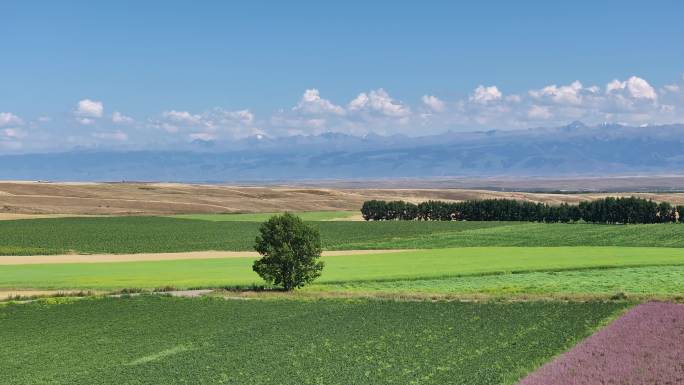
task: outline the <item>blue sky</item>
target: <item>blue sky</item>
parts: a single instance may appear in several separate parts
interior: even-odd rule
[[[119,1],[113,2],[4,0],[0,5],[0,152],[63,149],[79,146],[106,146],[113,143],[147,147],[154,143],[208,139],[229,139],[258,134],[275,136],[335,131],[356,134],[368,133],[417,135],[448,130],[511,129],[558,124],[578,119],[593,123],[612,121],[633,124],[653,124],[683,121],[684,25],[684,1],[482,1],[474,2],[432,1],[416,2],[380,1],[270,1],[231,2],[219,1]]]

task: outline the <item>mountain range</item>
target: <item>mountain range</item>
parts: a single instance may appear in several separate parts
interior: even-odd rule
[[[585,125],[579,121],[562,127],[519,130],[498,130],[471,132],[450,132],[422,137],[368,135],[363,137],[337,133],[273,138],[261,136],[226,142],[196,141],[179,148],[152,150],[97,150],[79,149],[58,153],[0,155],[0,179],[19,180],[81,181],[131,181],[222,182],[304,180],[364,178],[399,178],[517,176],[573,176],[681,173],[684,168],[684,124],[636,127],[617,124]]]

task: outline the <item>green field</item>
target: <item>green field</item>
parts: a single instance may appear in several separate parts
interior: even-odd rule
[[[228,221],[220,222],[159,217],[101,217],[97,218],[68,218],[0,221],[0,255],[64,254],[73,252],[84,253],[124,253],[169,252],[215,250],[232,250],[237,251],[252,250],[260,222]],[[398,222],[321,221],[308,223],[320,229],[323,245],[327,249],[347,249],[355,242],[365,242],[369,243],[403,239],[422,234],[436,234],[444,232],[457,232],[505,225],[505,222]]]
[[[83,299],[64,304],[33,303],[0,307],[0,363],[0,383],[7,385],[54,384],[280,384],[514,384],[519,378],[588,335],[608,319],[625,309],[629,304],[592,302],[580,303],[543,302],[511,303],[407,302],[369,300],[324,300],[304,301],[284,300],[232,301],[220,299],[179,299],[155,296],[132,298]]]
[[[395,221],[385,222],[319,221],[309,223],[320,229],[324,249],[423,249],[484,246],[516,246],[525,247],[548,246],[619,246],[642,247],[684,247],[684,224],[630,225],[550,224],[515,222],[435,222]],[[214,250],[251,250],[260,222],[191,220],[161,217],[110,217],[106,218],[70,218],[0,221],[0,255],[18,255],[80,253],[119,253],[172,252]]]
[[[170,216],[176,218],[201,220],[212,221],[234,221],[257,222],[262,222],[268,220],[270,217],[280,213],[246,213],[242,214],[185,214]],[[313,211],[309,212],[298,212],[292,213],[307,221],[325,221],[349,218],[359,213],[358,211]]]
[[[303,290],[314,292],[336,292],[369,294],[428,295],[451,295],[455,296],[480,295],[500,297],[537,295],[548,296],[602,297],[607,298],[622,294],[632,297],[648,297],[684,298],[684,265],[677,266],[654,266],[627,268],[589,269],[562,271],[532,272],[466,276],[428,279],[362,281],[343,283],[318,283]]]
[[[324,257],[325,269],[318,283],[339,283],[408,280],[462,276],[477,276],[516,272],[553,271],[616,267],[684,265],[684,249],[666,248],[586,247],[528,248],[510,247],[483,247],[477,248],[418,250],[396,253]],[[143,262],[57,264],[33,265],[0,265],[0,288],[69,289],[98,289],[151,288],[170,286],[182,288],[197,287],[213,287],[264,284],[251,269],[253,258],[228,258],[222,259],[186,260]]]
[[[487,246],[510,246],[529,247],[552,246],[619,246],[642,247],[684,247],[684,225],[678,224],[611,225],[593,224],[552,224],[519,222],[513,223],[494,222],[505,224],[501,226],[477,228],[456,232],[435,232],[388,240],[358,241],[345,245],[351,249],[381,248],[437,248]]]

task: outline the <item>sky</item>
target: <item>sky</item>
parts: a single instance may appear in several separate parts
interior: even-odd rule
[[[0,4],[0,153],[66,151],[76,148],[153,148],[162,144],[190,142],[194,140],[233,140],[250,136],[316,135],[321,133],[429,135],[446,131],[507,130],[560,125],[579,120],[591,125],[607,122],[637,125],[684,123],[684,1],[523,1],[311,1],[118,1],[114,2],[3,0]]]

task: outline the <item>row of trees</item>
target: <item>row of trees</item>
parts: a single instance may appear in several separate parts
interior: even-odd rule
[[[591,223],[622,224],[651,223],[675,223],[679,218],[684,219],[684,206],[673,206],[666,202],[659,203],[636,197],[620,198],[608,197],[603,199],[572,205],[564,203],[560,205],[552,205],[507,199],[472,200],[457,202],[429,201],[417,204],[401,201],[384,201],[374,200],[364,202],[361,212],[365,220],[429,220],[448,221],[452,220],[479,221],[519,221],[542,222],[573,222],[582,220]]]

